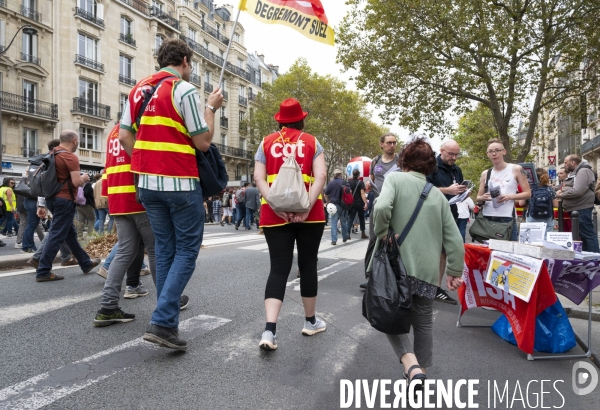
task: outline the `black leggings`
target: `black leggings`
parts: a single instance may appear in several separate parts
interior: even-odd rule
[[[363,201],[359,204],[354,203],[349,212],[348,225],[348,233],[352,232],[352,228],[356,215],[358,215],[361,233],[365,231],[364,206]]]
[[[298,250],[298,266],[301,273],[300,280],[300,292],[302,297],[316,297],[318,288],[317,269],[317,255],[324,229],[324,223],[293,223],[275,227],[264,227],[264,233],[269,249],[271,267],[265,290],[265,299],[273,298],[283,301],[288,277],[292,267],[294,246],[296,242]]]

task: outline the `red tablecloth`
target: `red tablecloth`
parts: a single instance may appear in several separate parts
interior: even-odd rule
[[[556,302],[557,298],[545,263],[543,264],[529,302],[524,301],[497,288],[485,282],[488,265],[492,250],[486,247],[469,244],[465,244],[465,267],[463,273],[464,284],[458,290],[459,300],[462,306],[461,315],[467,310],[474,307],[492,307],[505,314],[511,325],[519,348],[526,353],[533,354],[535,331],[535,320],[537,315]]]

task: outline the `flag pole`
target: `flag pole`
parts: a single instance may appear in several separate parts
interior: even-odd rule
[[[232,36],[228,43],[228,45],[225,54],[223,58],[224,60],[220,75],[219,82],[218,84],[219,88],[222,88],[222,84],[224,73],[225,68],[227,61],[228,56],[230,51],[233,40],[233,38],[235,34],[235,30],[237,26],[239,17],[241,11],[239,7],[238,8],[237,14],[236,16],[232,31]]]

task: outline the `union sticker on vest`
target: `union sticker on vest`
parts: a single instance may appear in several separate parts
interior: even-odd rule
[[[290,212],[303,213],[310,210],[310,203],[309,196],[306,190],[301,169],[295,158],[295,155],[289,155],[286,159],[280,169],[270,189],[267,201],[273,210],[279,212]]]

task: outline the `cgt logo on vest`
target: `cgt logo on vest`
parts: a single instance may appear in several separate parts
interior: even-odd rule
[[[270,154],[275,158],[285,157],[286,158],[294,154],[294,151],[297,151],[298,158],[304,158],[305,154],[303,150],[305,144],[303,140],[300,140],[296,143],[292,143],[280,141],[273,143],[270,150]]]

